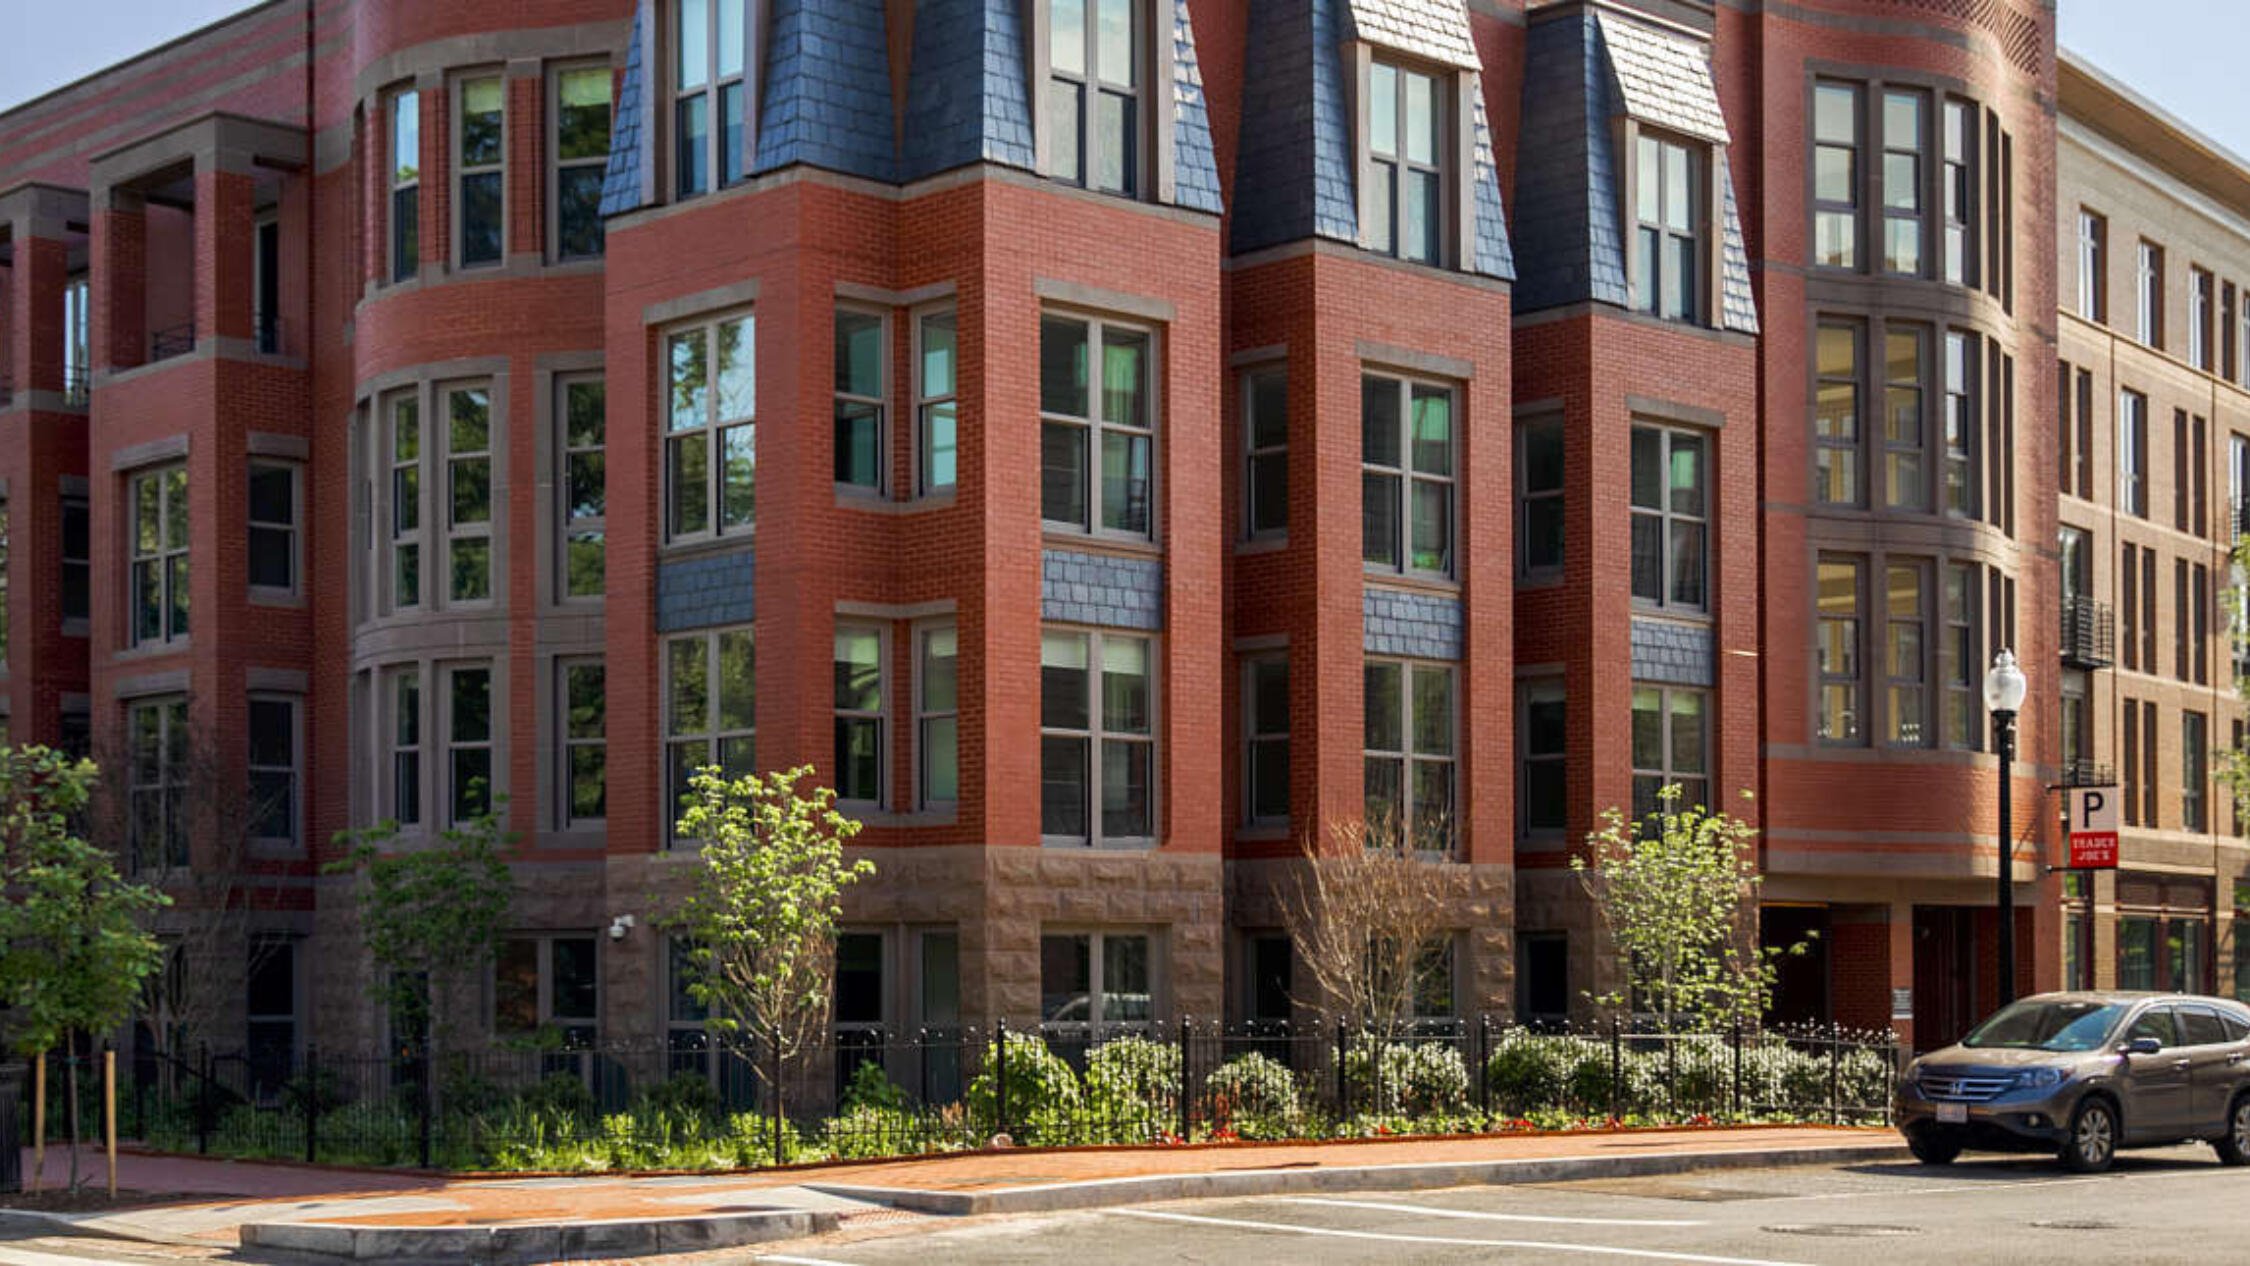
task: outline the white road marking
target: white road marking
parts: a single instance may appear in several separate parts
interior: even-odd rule
[[[1279,1232],[1362,1240],[1442,1246],[1516,1249],[1546,1253],[1565,1253],[1617,1256],[1670,1262],[1701,1263],[1710,1266],[1807,1266],[1799,1263],[1635,1249],[1610,1246],[1517,1240],[1469,1239],[1352,1230],[1223,1218],[1153,1210],[1117,1209],[1110,1212],[1122,1216],[1269,1232]]]
[[[803,1256],[781,1255],[764,1255],[756,1258],[756,1262],[777,1263],[786,1266],[852,1266],[852,1264],[830,1259]]]
[[[1625,1227],[1691,1227],[1708,1225],[1699,1220],[1624,1219],[1501,1213],[1458,1209],[1439,1206],[1313,1197],[1290,1197],[1286,1203],[1345,1208],[1354,1208],[1447,1218],[1516,1222]]]

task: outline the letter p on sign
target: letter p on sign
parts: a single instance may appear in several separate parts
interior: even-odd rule
[[[2068,790],[2069,836],[2069,869],[2115,869],[2118,864],[2118,790],[2113,786],[2072,788]]]

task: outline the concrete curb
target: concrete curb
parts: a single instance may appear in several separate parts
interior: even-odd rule
[[[107,1225],[97,1217],[83,1220],[68,1215],[38,1210],[0,1209],[0,1230],[25,1230],[35,1235],[98,1239],[180,1246],[209,1246],[209,1241],[157,1231]]]
[[[529,1263],[596,1258],[634,1257],[710,1250],[824,1234],[835,1230],[839,1221],[834,1213],[794,1210],[765,1211],[665,1218],[485,1226],[364,1226],[313,1222],[248,1224],[239,1229],[241,1246],[364,1261],[437,1261],[487,1263]]]
[[[1412,1191],[1471,1185],[1501,1185],[1652,1176],[1709,1170],[1903,1159],[1911,1154],[1901,1143],[1869,1143],[1785,1149],[1662,1153],[1640,1155],[1417,1163],[1372,1166],[1247,1170],[1110,1179],[967,1192],[817,1183],[804,1184],[811,1191],[924,1213],[953,1216],[1055,1212],[1178,1200],[1360,1191]]]

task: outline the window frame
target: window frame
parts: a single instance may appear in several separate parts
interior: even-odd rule
[[[1153,182],[1154,93],[1153,86],[1155,54],[1150,5],[1144,0],[1129,0],[1128,26],[1133,82],[1123,86],[1107,78],[1102,66],[1098,0],[1036,0],[1036,28],[1043,44],[1037,110],[1042,126],[1038,149],[1038,170],[1041,176],[1092,191],[1139,200],[1147,197]],[[1099,158],[1096,102],[1106,96],[1122,96],[1133,104],[1125,135],[1129,149],[1125,157],[1122,188],[1104,187],[1095,180]],[[1083,42],[1078,71],[1067,70],[1056,63],[1055,8],[1063,3],[1079,9]],[[1065,134],[1055,104],[1055,92],[1064,83],[1076,90],[1078,126],[1074,140],[1075,173],[1063,172],[1058,140]]]
[[[1364,365],[1361,370],[1360,451],[1362,542],[1362,573],[1454,582],[1461,568],[1462,406],[1466,394],[1459,382]],[[1447,408],[1446,470],[1432,475],[1415,465],[1414,406],[1419,392],[1442,392]],[[1414,508],[1415,492],[1424,484],[1442,488],[1445,499],[1443,566],[1435,569],[1418,566]],[[1394,384],[1398,389],[1396,462],[1379,463],[1369,459],[1366,405],[1371,387],[1380,383]],[[1397,550],[1395,562],[1369,558],[1367,489],[1375,478],[1391,481],[1398,487],[1390,530]]]
[[[1716,776],[1712,768],[1712,691],[1707,688],[1635,679],[1630,690],[1634,716],[1638,718],[1644,697],[1655,696],[1659,726],[1660,761],[1653,765],[1644,763],[1634,744],[1628,744],[1633,786],[1633,822],[1647,830],[1648,811],[1644,811],[1640,788],[1646,780],[1655,779],[1655,792],[1671,784],[1683,788],[1675,812],[1699,806],[1707,810],[1718,808],[1711,793]],[[1694,699],[1694,723],[1700,732],[1695,739],[1704,767],[1700,772],[1676,768],[1678,761],[1677,724],[1686,710],[1675,706],[1677,700]],[[1665,809],[1660,794],[1649,805],[1649,811],[1661,814]],[[1690,787],[1698,782],[1703,787],[1700,796]]]
[[[755,535],[758,336],[756,308],[744,307],[707,314],[659,328],[657,335],[659,358],[657,423],[662,466],[663,538],[665,545],[751,538]],[[673,347],[690,334],[703,341],[702,419],[691,426],[675,425],[678,390],[673,381]],[[749,412],[744,416],[722,417],[718,377],[719,331],[739,324],[748,359],[742,368],[748,390]],[[704,443],[703,518],[701,527],[683,528],[680,502],[681,482],[675,446],[698,436]],[[727,506],[726,443],[738,432],[746,432],[749,458],[748,517],[730,524]]]
[[[556,502],[555,595],[559,603],[600,603],[606,599],[607,404],[605,376],[599,372],[558,375],[555,384],[555,490]],[[575,443],[572,430],[574,394],[590,389],[599,396],[600,443]],[[575,494],[576,462],[589,458],[600,468],[599,513],[580,514]],[[600,565],[601,588],[591,592],[575,592],[573,586],[576,576],[572,557],[575,545],[583,540],[591,543]]]
[[[2136,339],[2146,346],[2165,351],[2165,251],[2160,244],[2144,237],[2139,239],[2136,254]]]
[[[1927,749],[1935,746],[1943,726],[1933,723],[1931,662],[1935,649],[1929,636],[1933,624],[1932,565],[1926,558],[1887,554],[1883,559],[1883,652],[1882,678],[1884,689],[1882,745],[1891,748]],[[1899,609],[1901,576],[1912,576],[1912,610]],[[1913,719],[1915,733],[1907,733],[1905,699],[1919,698]]]
[[[2212,271],[2191,263],[2189,269],[2189,304],[2187,359],[2190,366],[2207,373],[2216,373],[2214,326],[2217,302],[2216,279]]]
[[[1940,99],[1938,119],[1941,180],[1938,210],[1942,279],[1948,284],[1973,290],[1981,284],[1978,221],[1981,127],[1979,104],[1961,97],[1946,95]]]
[[[124,762],[127,793],[127,855],[134,874],[183,870],[192,866],[193,848],[185,818],[190,788],[185,767],[193,731],[187,694],[169,693],[124,699],[128,756]],[[153,859],[142,831],[141,799],[153,795],[157,800],[161,834],[162,857]],[[154,754],[143,752],[140,717],[151,713],[157,722]],[[153,763],[156,770],[155,781],[145,780],[142,772]]]
[[[386,795],[390,810],[389,819],[402,827],[418,828],[428,819],[425,805],[432,781],[425,776],[429,726],[424,666],[417,662],[386,667],[377,674],[382,696],[380,707],[384,738],[380,748],[387,756]],[[401,795],[406,770],[412,768],[413,788],[411,797]],[[411,706],[405,696],[411,692]]]
[[[457,71],[448,76],[449,136],[448,144],[452,267],[461,271],[505,267],[510,251],[511,204],[508,168],[510,141],[509,77],[501,66]],[[495,83],[499,97],[499,132],[497,158],[470,166],[466,149],[467,98],[470,86],[487,82]],[[470,258],[468,181],[491,178],[498,187],[498,206],[496,213],[497,254],[489,258]]]
[[[1811,716],[1814,743],[1829,747],[1868,747],[1872,732],[1869,724],[1867,647],[1868,635],[1868,573],[1873,561],[1865,554],[1822,553],[1815,555],[1814,612],[1815,652],[1812,658],[1816,691]],[[1848,614],[1826,612],[1822,597],[1822,571],[1832,567],[1848,568],[1852,584],[1852,604]],[[1833,670],[1826,661],[1827,626],[1848,621],[1850,628],[1839,648],[1850,657],[1846,671]],[[1832,691],[1848,691],[1849,727],[1844,733],[1828,733],[1828,701]]]
[[[554,820],[559,830],[599,830],[606,827],[607,753],[606,658],[601,654],[556,657],[554,668],[556,787]],[[602,805],[601,813],[581,816],[576,811],[579,772],[577,757],[588,750],[595,754]],[[599,710],[598,731],[591,734],[577,732],[578,723],[573,676],[590,670],[599,676],[592,695]]]
[[[1865,103],[1870,86],[1856,81],[1816,78],[1811,83],[1808,125],[1814,156],[1807,173],[1812,225],[1808,238],[1812,266],[1843,271],[1859,271],[1861,239],[1863,234],[1866,173],[1860,156],[1867,147]],[[1846,156],[1849,200],[1845,202],[1820,196],[1819,157],[1823,149],[1837,151]],[[1823,92],[1844,94],[1848,97],[1851,135],[1848,141],[1820,133],[1820,106]],[[1822,251],[1823,225],[1841,227],[1840,253]]]
[[[738,147],[731,155],[726,144],[727,121],[725,109],[729,88],[734,91],[740,104],[739,133],[748,133],[757,102],[752,99],[747,44],[737,52],[740,64],[728,75],[722,50],[723,10],[731,8],[738,14],[737,29],[748,35],[753,10],[751,0],[695,0],[704,6],[704,61],[699,82],[692,88],[683,88],[680,74],[685,58],[681,11],[684,0],[668,0],[662,9],[665,37],[663,125],[667,186],[673,203],[708,195],[735,185],[747,176],[747,165]],[[702,99],[704,136],[700,144],[701,182],[692,189],[683,185],[681,106],[695,99]]]
[[[1712,155],[1711,146],[1680,134],[1636,125],[1633,129],[1635,151],[1634,194],[1629,220],[1631,262],[1629,289],[1634,310],[1661,320],[1701,326],[1709,323],[1708,235],[1713,216],[1709,215]],[[1687,188],[1684,194],[1687,227],[1683,230],[1671,225],[1667,205],[1673,191],[1672,155],[1678,153]],[[1683,257],[1689,262],[1681,310],[1671,311],[1665,299],[1668,269]],[[1656,219],[1646,219],[1650,196],[1642,157],[1653,150],[1658,183],[1654,194]],[[1651,234],[1658,248],[1652,253],[1648,248]]]
[[[599,210],[599,192],[614,145],[617,76],[607,59],[558,61],[547,66],[545,92],[547,109],[546,134],[546,180],[548,253],[552,263],[568,263],[600,259],[606,256],[606,228]],[[609,117],[607,141],[601,156],[566,157],[563,153],[562,136],[565,80],[598,73],[603,80]],[[566,204],[561,193],[566,173],[593,172],[596,202],[592,233],[595,247],[590,253],[567,250]]]
[[[393,90],[382,99],[384,150],[390,161],[386,184],[388,195],[385,213],[387,230],[385,284],[395,285],[414,280],[420,275],[422,247],[419,223],[423,164],[421,150],[421,92],[417,87],[409,86]],[[399,152],[408,107],[411,111],[415,155],[410,169],[399,162]],[[402,209],[411,209],[411,216],[401,215]]]
[[[1040,719],[1042,803],[1041,844],[1046,847],[1127,850],[1159,848],[1164,837],[1162,743],[1165,733],[1161,643],[1156,633],[1050,623],[1040,625],[1042,649],[1042,706]],[[1147,748],[1148,772],[1147,835],[1108,834],[1103,803],[1106,749],[1111,742]],[[1085,795],[1080,805],[1087,829],[1083,836],[1048,832],[1044,814],[1046,744],[1057,739],[1077,739],[1086,743],[1080,771]],[[1148,708],[1146,732],[1113,729],[1108,714],[1103,650],[1113,641],[1141,643],[1146,657]],[[1045,646],[1049,639],[1079,637],[1085,650],[1086,722],[1084,729],[1050,724],[1045,710]]]
[[[303,463],[273,458],[252,457],[248,463],[249,480],[254,485],[260,472],[279,472],[288,476],[290,517],[286,522],[260,519],[256,517],[254,497],[246,508],[245,527],[247,536],[255,538],[260,532],[285,534],[289,577],[287,585],[262,585],[252,579],[247,586],[251,600],[266,599],[295,600],[301,592],[303,571],[302,550]]]
[[[1148,1033],[1156,1015],[1162,1014],[1166,963],[1162,938],[1154,928],[1078,928],[1042,926],[1040,930],[1041,970],[1039,1031],[1043,1038],[1092,1041],[1121,1034]],[[1050,941],[1080,941],[1086,942],[1087,978],[1085,1020],[1054,1020],[1049,1016],[1044,962]],[[1108,987],[1108,941],[1139,941],[1150,988],[1145,996],[1147,1018],[1116,1020],[1102,1018],[1112,992]]]
[[[1427,267],[1448,268],[1457,256],[1459,210],[1453,205],[1458,187],[1458,71],[1386,49],[1370,48],[1359,81],[1358,137],[1361,156],[1361,206],[1359,244],[1372,253]],[[1391,113],[1393,138],[1403,138],[1413,82],[1429,82],[1431,98],[1432,159],[1426,162],[1413,159],[1409,148],[1395,139],[1393,153],[1376,149],[1374,118],[1377,71],[1388,71],[1395,80]],[[1433,180],[1429,256],[1408,252],[1405,232],[1409,182],[1421,176]],[[1378,241],[1373,225],[1387,223],[1390,241]],[[1383,205],[1388,218],[1378,221],[1375,209]]]
[[[1936,589],[1939,675],[1938,745],[1955,750],[1982,751],[1985,728],[1981,689],[1983,658],[1978,649],[1982,644],[1984,585],[1979,564],[1955,559],[1940,560]],[[1957,717],[1966,724],[1965,731],[1955,729]]]
[[[839,494],[887,498],[892,487],[890,452],[892,440],[891,396],[892,362],[895,346],[891,310],[866,303],[839,302],[833,308],[831,343],[833,366],[831,393],[834,406],[832,430],[834,481]],[[846,316],[872,320],[877,335],[876,390],[871,394],[846,391],[842,378],[843,356],[840,334]],[[872,453],[874,465],[872,483],[844,478],[845,430],[844,410],[849,407],[873,411]]]
[[[912,372],[915,407],[916,493],[922,497],[950,495],[958,488],[960,475],[960,331],[957,305],[950,300],[909,310],[913,348]],[[932,354],[929,330],[933,322],[950,321],[953,333],[948,385],[945,391],[931,391],[929,358]],[[941,481],[936,476],[940,452],[949,453],[953,464],[952,477]],[[939,417],[950,417],[951,429],[949,442],[941,446],[937,435]]]
[[[83,269],[67,273],[63,289],[62,361],[64,380],[63,388],[66,405],[85,409],[90,399],[91,364],[91,294],[89,273]],[[2250,319],[2250,308],[2246,308],[2246,319]]]
[[[1931,124],[1931,94],[1921,87],[1884,82],[1881,86],[1880,152],[1882,160],[1879,172],[1881,227],[1880,274],[1922,279],[1929,275],[1928,225],[1929,215],[1927,179]],[[1911,137],[1904,140],[1892,136],[1891,109],[1898,102],[1912,102],[1914,113]],[[1911,205],[1892,205],[1899,193],[1892,179],[1891,166],[1895,159],[1912,163],[1910,178],[1903,183],[1912,197]],[[1898,253],[1894,236],[1903,226],[1911,228],[1912,260]]]
[[[889,622],[860,619],[836,619],[833,629],[831,708],[834,738],[830,775],[838,803],[867,811],[882,812],[891,805],[891,764],[894,753],[891,718],[893,704],[892,631]],[[845,637],[852,634],[872,634],[875,640],[875,707],[845,707],[842,651]],[[873,796],[850,794],[845,783],[845,726],[859,727],[872,723],[875,736],[874,775],[875,783]]]
[[[1881,395],[1884,407],[1883,422],[1877,442],[1881,456],[1882,510],[1893,513],[1928,514],[1933,510],[1929,456],[1930,422],[1928,406],[1932,360],[1932,327],[1916,323],[1886,322],[1883,327]],[[1895,344],[1901,340],[1911,340],[1914,349],[1913,378],[1893,377]],[[1914,433],[1911,440],[1896,438],[1899,407],[1907,393],[1912,393]],[[1910,462],[1914,472],[1910,482],[1904,474]]]
[[[2078,209],[2077,259],[2078,263],[2078,315],[2091,322],[2105,325],[2108,319],[2107,288],[2107,216],[2080,205]]]
[[[60,562],[60,582],[59,613],[64,636],[86,636],[90,626],[92,589],[91,497],[89,491],[65,491],[60,495],[61,517],[58,528],[58,551]],[[77,519],[78,553],[72,554],[72,519]]]
[[[248,708],[245,714],[246,773],[249,787],[250,829],[245,833],[253,847],[277,848],[291,852],[299,851],[305,838],[304,765],[304,704],[302,695],[272,691],[250,691],[247,696]],[[290,759],[287,767],[258,762],[255,719],[260,704],[284,706],[288,709]],[[261,825],[256,787],[260,775],[287,777],[287,797],[288,835],[278,836],[257,833],[256,828]]]
[[[730,774],[754,772],[757,727],[756,706],[756,638],[754,624],[709,627],[661,638],[662,735],[661,782],[666,809],[665,840],[668,848],[693,847],[698,841],[680,834],[678,824],[682,805],[691,791],[686,779],[700,768],[717,765]],[[682,731],[675,707],[678,698],[673,647],[692,642],[703,645],[701,705],[705,724],[696,731]],[[749,649],[749,726],[724,726],[725,708],[722,656],[731,638]],[[728,742],[744,743],[749,760],[743,769],[730,769],[723,759]],[[674,751],[696,743],[703,744],[703,759],[676,769]]]
[[[1242,475],[1242,540],[1286,542],[1288,535],[1289,368],[1286,360],[1250,365],[1239,372],[1238,385],[1241,405],[1243,458]],[[1278,383],[1280,416],[1278,441],[1261,443],[1261,386]],[[1262,464],[1278,464],[1278,494],[1279,522],[1265,522],[1262,512],[1266,510],[1259,477]]]
[[[2142,393],[2120,385],[2117,410],[2119,430],[2116,463],[2120,484],[2118,498],[2120,511],[2144,521],[2150,519],[2148,397]]]
[[[600,1043],[603,940],[594,930],[543,932],[505,932],[494,943],[488,976],[490,980],[490,1023],[494,1038],[533,1037],[551,1027],[562,1034],[560,1051],[568,1054],[589,1051]],[[500,1027],[500,975],[511,943],[534,945],[534,1027],[527,1033]],[[594,994],[592,1014],[584,1016],[556,1016],[554,1009],[556,977],[554,948],[558,942],[584,942],[591,950],[591,978]]]
[[[439,664],[436,671],[443,690],[433,702],[438,707],[439,733],[445,754],[441,800],[445,826],[457,829],[471,825],[483,813],[496,811],[506,792],[502,743],[504,708],[500,676],[493,660],[465,660]],[[482,737],[464,737],[459,730],[464,716],[459,692],[462,677],[481,673],[484,678],[486,727]],[[474,778],[461,780],[462,756],[482,751],[488,770],[483,800],[467,815],[460,811]]]
[[[2181,712],[2181,829],[2193,833],[2205,833],[2210,829],[2209,759],[2209,716],[2201,711],[2183,708]]]
[[[1939,415],[1936,512],[1948,518],[1977,522],[1982,515],[1985,467],[1982,439],[1984,340],[1966,327],[1943,327],[1939,335],[1938,370],[1941,406]]]
[[[951,617],[940,620],[920,621],[910,627],[913,649],[912,681],[914,726],[913,802],[920,812],[941,814],[958,812],[962,775],[960,760],[960,720],[961,658],[958,625]],[[934,747],[930,737],[933,724],[951,723],[953,730],[953,797],[934,796],[931,754]],[[933,660],[948,657],[931,655],[931,643],[941,635],[953,638],[953,706],[943,707],[933,705],[929,691]]]
[[[501,456],[505,447],[500,411],[490,382],[444,383],[433,388],[433,398],[443,404],[442,466],[445,474],[443,537],[445,546],[443,607],[487,607],[499,605],[506,579],[501,560],[502,535],[497,529],[497,503],[503,490]],[[464,449],[456,447],[456,400],[482,396],[484,448]],[[460,554],[481,548],[484,556],[484,593],[466,596],[456,592]],[[459,519],[463,474],[481,465],[485,479],[482,518]]]
[[[1563,417],[1544,415],[1521,422],[1517,428],[1517,492],[1518,580],[1528,583],[1550,582],[1562,578],[1568,567],[1568,434]],[[1532,486],[1533,463],[1531,454],[1534,440],[1544,441],[1550,436],[1554,445],[1556,480],[1552,486]],[[1535,511],[1546,511],[1555,515],[1555,557],[1550,561],[1532,557],[1538,534],[1534,532],[1533,517]]]
[[[1715,434],[1707,430],[1637,417],[1631,422],[1631,436],[1652,432],[1658,437],[1660,474],[1659,505],[1651,508],[1634,503],[1632,491],[1628,489],[1629,520],[1656,519],[1660,542],[1658,562],[1659,597],[1641,597],[1637,580],[1632,586],[1631,604],[1634,609],[1706,617],[1712,612],[1712,559],[1716,542],[1712,497],[1716,451]],[[1692,440],[1700,451],[1699,463],[1701,514],[1675,509],[1671,479],[1675,442],[1683,439]],[[1699,528],[1703,539],[1699,584],[1701,601],[1682,600],[1675,592],[1676,552],[1675,527],[1684,525]]]
[[[1293,816],[1291,735],[1290,656],[1287,646],[1243,654],[1239,666],[1242,746],[1241,757],[1241,811],[1237,816],[1241,826],[1250,830],[1288,830]],[[1261,748],[1279,750],[1283,812],[1278,815],[1260,813],[1261,763],[1257,756]],[[1284,714],[1278,729],[1271,727],[1272,718],[1263,715],[1261,706],[1260,672],[1279,666]]]
[[[1867,505],[1865,446],[1868,430],[1865,405],[1868,394],[1866,348],[1870,329],[1869,322],[1822,315],[1815,323],[1812,480],[1816,504],[1863,510]],[[1849,436],[1829,435],[1824,394],[1841,386],[1850,390]],[[1851,354],[1848,375],[1830,374],[1823,358],[1822,343],[1831,332],[1845,337]],[[1829,497],[1831,478],[1824,478],[1824,456],[1842,454],[1851,496],[1843,501]]]
[[[1466,836],[1460,820],[1463,733],[1461,664],[1455,662],[1382,655],[1363,655],[1362,704],[1363,825],[1369,840],[1379,839],[1383,824],[1368,821],[1366,806],[1368,773],[1379,761],[1398,765],[1398,790],[1401,839],[1418,855],[1443,858],[1465,856]],[[1439,753],[1419,749],[1416,681],[1424,672],[1441,672],[1446,680],[1450,715],[1445,749]],[[1385,669],[1399,672],[1399,749],[1374,746],[1369,721],[1373,714],[1365,687],[1368,678]],[[1426,836],[1416,823],[1423,810],[1416,794],[1418,765],[1441,764],[1447,768],[1448,801],[1440,846],[1423,847]]]
[[[377,409],[382,418],[378,429],[384,466],[389,476],[383,500],[387,509],[380,608],[387,613],[423,609],[427,581],[426,558],[423,539],[429,519],[430,480],[425,478],[430,432],[424,425],[420,390],[408,388],[383,399]],[[411,411],[415,452],[411,458],[400,458],[400,408]],[[411,597],[402,597],[402,560],[410,556],[415,580]],[[411,502],[400,496],[402,475],[410,474],[414,486]],[[411,506],[411,523],[402,522],[402,508]]]
[[[1562,839],[1568,836],[1569,806],[1569,752],[1568,733],[1570,703],[1566,679],[1560,673],[1521,678],[1517,689],[1519,722],[1517,774],[1518,838],[1525,840]],[[1561,779],[1558,798],[1564,816],[1560,824],[1544,825],[1533,822],[1531,807],[1536,801],[1531,789],[1535,774],[1547,774],[1551,769],[1551,776]],[[1538,748],[1534,740],[1534,710],[1546,705],[1560,705],[1563,718],[1563,744],[1551,751]]]
[[[1044,372],[1046,326],[1072,322],[1084,327],[1087,353],[1086,414],[1081,416],[1048,409],[1042,381],[1039,404],[1041,435],[1041,528],[1044,533],[1103,540],[1160,543],[1164,536],[1165,403],[1163,391],[1165,344],[1161,325],[1070,309],[1047,307],[1040,310],[1042,377]],[[1144,439],[1149,447],[1146,501],[1147,531],[1111,527],[1105,522],[1110,508],[1104,495],[1103,442],[1114,434]],[[1112,330],[1146,339],[1144,427],[1109,417],[1100,368]],[[1078,490],[1084,497],[1084,522],[1048,517],[1046,501],[1047,467],[1045,441],[1051,427],[1072,427],[1084,435],[1084,483]]]
[[[192,631],[191,594],[175,592],[191,584],[194,497],[190,487],[187,462],[183,458],[134,469],[125,474],[125,541],[128,566],[126,579],[128,619],[125,624],[129,648],[179,648],[187,643]],[[153,483],[157,498],[155,510],[157,545],[144,551],[140,539],[141,487]],[[155,633],[142,633],[142,568],[154,568],[158,600]],[[175,497],[185,502],[180,513],[183,539],[173,542],[170,531]]]

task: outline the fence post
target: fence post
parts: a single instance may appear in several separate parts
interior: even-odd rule
[[[307,1044],[303,1083],[305,1130],[305,1159],[308,1164],[317,1163],[317,1129],[320,1092],[316,1045]]]
[[[420,1167],[426,1170],[432,1167],[432,1142],[435,1090],[432,1077],[432,1057],[426,1042],[416,1060],[416,1080],[418,1105],[417,1142]]]
[[[1336,1056],[1335,1067],[1337,1114],[1339,1125],[1350,1117],[1348,1079],[1346,1075],[1346,1064],[1348,1056],[1348,1040],[1345,1020],[1340,1014],[1336,1023]]]
[[[1609,1117],[1614,1120],[1621,1118],[1620,1106],[1623,1086],[1622,1049],[1620,1023],[1617,1017],[1613,1015],[1610,1020],[1611,1056],[1611,1065]]]
[[[1192,1018],[1183,1014],[1179,1026],[1178,1039],[1180,1070],[1178,1095],[1179,1139],[1184,1143],[1190,1139],[1192,1123],[1191,1068],[1191,1038]]]
[[[196,1101],[197,1151],[199,1155],[207,1155],[209,1150],[210,1134],[215,1106],[213,1100],[212,1060],[207,1040],[199,1044],[200,1076]]]
[[[993,1055],[996,1065],[996,1119],[994,1123],[994,1133],[1003,1135],[1008,1133],[1008,1061],[1006,1053],[1007,1033],[1004,1016],[996,1021],[993,1043]]]
[[[1483,1127],[1489,1131],[1491,1124],[1490,1079],[1486,1072],[1490,1054],[1490,1042],[1491,1028],[1489,1013],[1483,1013],[1479,1018],[1477,1053],[1474,1074],[1479,1091],[1479,1113]]]
[[[1828,1037],[1829,1053],[1829,1091],[1831,1124],[1841,1124],[1841,1111],[1839,1093],[1839,1075],[1840,1031],[1831,1023]]]
[[[1739,1017],[1734,1020],[1730,1035],[1732,1074],[1732,1104],[1733,1114],[1738,1120],[1743,1113],[1742,1048],[1742,1027]]]

